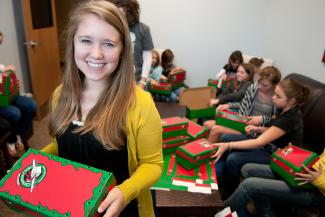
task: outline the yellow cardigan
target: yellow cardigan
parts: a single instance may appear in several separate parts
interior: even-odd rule
[[[163,169],[162,144],[162,131],[160,118],[150,94],[146,93],[140,88],[136,86],[136,102],[134,106],[130,108],[127,114],[127,140],[128,162],[128,166],[130,174],[130,178],[126,180],[118,186],[125,198],[125,204],[128,204],[133,199],[137,198],[139,214],[140,217],[154,217],[153,205],[151,195],[150,188],[159,178]],[[47,153],[58,155],[58,146],[54,137],[53,142],[41,150]],[[53,95],[52,105],[55,109],[62,87],[60,85],[55,91]]]
[[[325,196],[325,148],[323,152],[320,156],[319,159],[313,166],[313,167],[317,172],[319,168],[319,164],[321,164],[322,168],[322,173],[312,184],[318,188],[321,193]]]

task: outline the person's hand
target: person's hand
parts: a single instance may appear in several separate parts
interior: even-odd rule
[[[263,120],[262,116],[250,116],[251,120],[247,122],[247,124],[252,125],[261,125]]]
[[[150,80],[150,84],[153,85],[159,85],[159,83],[155,80],[151,79],[153,80]]]
[[[302,181],[297,184],[299,185],[303,185],[307,183],[311,183],[315,181],[318,177],[322,175],[322,166],[320,162],[319,164],[318,171],[313,171],[304,165],[302,165],[302,166],[306,172],[307,173],[297,173],[295,174],[296,176],[295,180]]]
[[[217,106],[216,110],[219,111],[226,110],[230,108],[230,105],[228,104],[222,104],[218,106]]]
[[[121,191],[118,187],[114,187],[108,194],[105,199],[100,205],[97,212],[102,213],[106,210],[105,215],[102,217],[118,217],[123,209],[124,209],[125,203],[125,201],[123,195]]]
[[[215,143],[210,145],[213,145],[211,146],[218,147],[218,149],[212,156],[211,154],[211,158],[215,158],[214,162],[217,162],[221,157],[224,153],[225,152],[229,149],[230,145],[230,143]]]
[[[254,125],[247,125],[245,128],[246,134],[252,134],[250,135],[254,134],[259,133],[259,127]]]
[[[210,99],[210,106],[213,106],[219,104],[219,99]]]

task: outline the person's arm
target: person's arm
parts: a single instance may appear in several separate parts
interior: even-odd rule
[[[230,92],[230,90],[231,89],[227,88],[229,92],[224,93],[219,96],[219,103],[222,104],[228,102],[240,102],[245,95],[247,89],[250,85],[252,83],[248,82],[243,82],[239,87],[238,91],[234,91],[232,88]]]
[[[142,70],[141,77],[143,79],[147,79],[150,72],[152,61],[152,51],[150,50],[145,50],[142,52],[143,60]]]
[[[127,205],[132,199],[136,198],[143,189],[148,189],[160,178],[163,168],[162,143],[162,130],[160,117],[158,111],[156,110],[154,102],[149,94],[145,94],[146,96],[145,104],[141,105],[141,112],[140,110],[138,125],[136,129],[133,129],[133,133],[135,133],[137,150],[136,157],[137,155],[138,166],[130,178],[126,180],[121,184],[117,187],[122,191]]]
[[[282,129],[278,127],[272,126],[271,127],[267,129],[264,133],[259,136],[258,138],[235,142],[225,143],[216,143],[212,145],[217,146],[219,147],[216,153],[210,157],[216,158],[217,161],[222,156],[225,151],[235,149],[253,149],[262,147],[266,145],[283,136],[286,132]]]

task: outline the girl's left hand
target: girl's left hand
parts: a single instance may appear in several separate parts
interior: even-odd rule
[[[214,162],[217,162],[221,157],[224,153],[225,152],[229,149],[229,143],[215,143],[210,145],[213,145],[211,146],[218,147],[218,149],[212,156],[211,154],[211,158],[215,158]]]
[[[296,176],[295,180],[300,180],[301,182],[297,185],[303,185],[309,182],[310,183],[314,182],[320,175],[321,177],[322,171],[322,166],[319,162],[319,166],[318,171],[313,171],[305,166],[306,165],[302,165],[302,166],[306,172],[307,173],[296,173]]]
[[[123,209],[124,209],[125,203],[124,197],[121,191],[118,187],[114,187],[108,194],[105,199],[100,205],[98,209],[98,212],[101,213],[105,211],[106,209],[105,215],[102,217],[118,217]]]

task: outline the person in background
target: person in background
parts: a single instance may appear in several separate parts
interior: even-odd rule
[[[140,8],[139,4],[137,0],[108,0],[110,1],[118,6],[122,11],[125,15],[127,20],[130,32],[131,39],[133,47],[133,54],[136,73],[136,81],[140,81],[140,85],[143,89],[145,87],[146,81],[150,72],[152,57],[152,50],[154,47],[152,38],[149,26],[141,22],[140,21]]]
[[[277,68],[273,67],[266,67],[260,72],[260,76],[259,80],[247,88],[244,98],[239,102],[230,102],[226,104],[220,104],[216,109],[221,111],[224,110],[233,109],[237,110],[240,115],[248,116],[252,119],[247,124],[258,126],[260,125],[265,126],[270,123],[272,117],[276,111],[272,101],[272,97],[274,94],[274,90],[281,78],[281,72]],[[244,136],[240,132],[223,126],[217,125],[213,122],[210,121],[203,124],[210,129],[210,132],[208,138],[210,142],[216,142],[220,141],[220,137],[224,134],[236,134],[240,137]]]
[[[152,64],[149,76],[148,77],[148,83],[152,84],[153,85],[159,84],[160,80],[167,80],[167,78],[161,74],[163,70],[160,64],[160,59],[158,51],[154,50],[152,50]]]
[[[237,85],[235,86],[230,86],[223,91],[222,94],[219,94],[216,99],[211,99],[210,101],[210,105],[216,106],[219,104],[223,104],[229,102],[240,102],[244,96],[248,87],[252,84],[253,79],[254,75],[254,70],[253,65],[244,63],[243,63],[238,67],[236,75]]]
[[[162,73],[164,77],[163,79],[168,81],[169,80],[171,75],[173,75],[173,70],[176,70],[177,68],[174,62],[175,55],[171,49],[166,49],[162,52],[161,59],[161,65],[163,69],[163,71]],[[179,100],[179,96],[181,93],[185,88],[183,87],[179,87],[173,89],[170,96],[169,97],[161,96],[163,97],[162,99],[163,101],[172,102],[178,102]]]
[[[136,85],[135,81],[132,58],[132,45],[128,25],[121,11],[113,4],[107,1],[86,1],[77,7],[73,12],[68,23],[66,47],[66,66],[62,83],[55,91],[52,98],[49,127],[53,142],[41,150],[67,159],[112,172],[116,179],[116,185],[99,205],[98,212],[105,213],[105,217],[119,216],[124,217],[153,217],[154,214],[150,188],[159,178],[163,169],[161,119],[150,94],[146,92]]]
[[[19,95],[15,97],[15,99],[7,106],[0,106],[0,117],[6,120],[11,124],[12,128],[11,133],[7,139],[6,144],[9,155],[13,157],[20,157],[25,151],[25,147],[23,141],[24,137],[27,133],[33,126],[33,120],[35,116],[36,110],[36,102],[31,97]],[[0,77],[6,71],[10,70],[16,72],[15,66],[6,66],[0,63]],[[3,33],[0,30],[0,46],[4,39]]]
[[[249,62],[251,64],[254,66],[254,81],[257,81],[259,77],[258,77],[261,70],[261,67],[264,62],[263,58],[260,58],[254,57],[250,59]]]
[[[238,50],[232,52],[228,59],[228,63],[216,74],[216,80],[218,80],[221,84],[221,81],[225,81],[228,79],[236,79],[236,75],[239,65],[243,63],[243,59],[242,52]],[[218,88],[218,92],[222,94],[222,90],[220,85]]]
[[[233,141],[213,144],[219,147],[218,151],[211,157],[216,159],[217,161],[226,153],[222,160],[224,169],[222,174],[226,180],[227,187],[231,191],[239,182],[241,167],[246,163],[257,163],[268,164],[271,159],[271,154],[279,148],[283,148],[290,143],[297,146],[302,146],[303,142],[303,120],[300,111],[300,107],[306,99],[309,93],[309,89],[292,79],[287,79],[282,81],[276,86],[272,100],[276,108],[278,108],[280,112],[275,118],[270,121],[270,126],[266,127],[253,125],[248,125],[245,129],[248,134],[253,131],[259,135],[255,138],[245,138],[248,140],[239,141],[231,142]]]
[[[296,173],[296,180],[301,181],[300,185],[307,183],[311,183],[315,188],[299,188],[291,186],[283,180],[280,180],[278,176],[272,171],[269,165],[249,163],[244,165],[240,171],[245,179],[240,184],[233,194],[225,201],[225,206],[230,206],[232,210],[236,210],[239,217],[247,217],[251,216],[247,208],[247,204],[252,201],[255,207],[256,212],[256,216],[268,216],[273,217],[277,216],[273,204],[282,204],[288,209],[292,206],[296,206],[301,207],[305,206],[324,207],[325,201],[325,174],[324,170],[325,166],[325,148],[324,151],[320,156],[319,160],[314,164],[312,170],[303,165],[304,171],[300,173]]]

